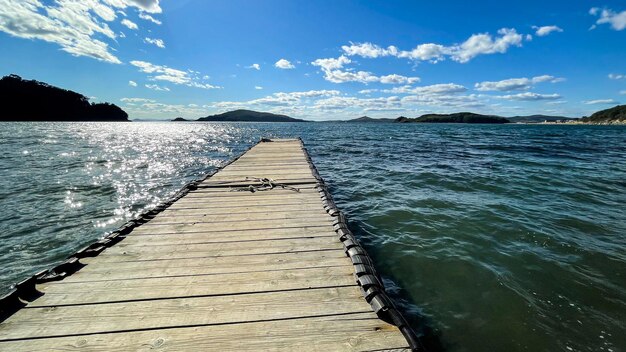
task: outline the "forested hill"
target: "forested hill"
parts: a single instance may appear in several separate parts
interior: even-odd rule
[[[78,93],[60,88],[34,80],[25,80],[16,75],[9,75],[0,79],[0,105],[2,109],[0,116],[0,121],[128,121],[128,114],[116,105],[108,103],[90,103],[88,98]]]

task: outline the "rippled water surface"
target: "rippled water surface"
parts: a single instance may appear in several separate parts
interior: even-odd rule
[[[626,351],[626,128],[597,126],[466,125],[313,123],[290,124],[132,123],[1,123],[0,128],[0,266],[0,289],[60,260],[176,192],[185,183],[200,176],[246,149],[261,137],[302,137],[341,209],[349,215],[351,225],[373,257],[392,292],[430,350],[469,351]]]

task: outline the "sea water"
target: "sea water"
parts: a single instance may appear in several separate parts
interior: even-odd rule
[[[0,130],[0,289],[3,293],[13,283],[51,265],[169,197],[190,180],[196,179],[237,155],[262,137],[302,137],[340,208],[348,215],[351,227],[372,256],[390,292],[430,351],[626,351],[626,126],[402,124],[310,123],[132,123],[1,123]]]

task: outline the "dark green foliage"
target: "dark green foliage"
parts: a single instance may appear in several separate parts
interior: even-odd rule
[[[282,115],[264,112],[260,112],[241,109],[200,118],[197,121],[226,122],[305,122],[304,120],[292,118],[285,115]]]
[[[56,87],[34,80],[24,80],[16,75],[9,75],[0,79],[0,105],[4,109],[0,115],[0,121],[128,121],[127,113],[114,104],[104,103],[91,104],[87,97],[75,92]]]
[[[503,117],[488,115],[484,115],[467,112],[459,112],[461,113],[443,114],[429,114],[423,115],[417,118],[413,118],[399,117],[395,122],[406,123],[410,122],[429,123],[488,123],[492,124],[495,123],[500,124],[505,123],[509,123],[510,121]]]
[[[584,117],[580,120],[587,123],[596,123],[600,124],[611,123],[626,123],[626,105],[619,105],[612,108],[607,109],[596,112],[588,117]]]

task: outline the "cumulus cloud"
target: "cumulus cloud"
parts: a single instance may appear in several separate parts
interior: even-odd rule
[[[255,107],[276,108],[291,108],[295,110],[301,110],[305,108],[303,104],[310,103],[321,98],[336,96],[342,94],[336,90],[311,90],[309,91],[283,92],[278,92],[262,98],[246,101],[235,102],[231,101],[224,101],[215,103],[210,107],[221,109],[230,109]]]
[[[384,93],[403,94],[426,95],[430,96],[435,95],[446,95],[460,93],[467,91],[467,88],[461,85],[453,83],[444,83],[442,84],[436,84],[425,86],[412,87],[410,86],[397,87],[387,90],[383,90]]]
[[[156,19],[150,15],[147,14],[142,12],[142,13],[139,14],[139,18],[152,22],[158,25],[161,25],[162,23],[161,21]]]
[[[137,87],[137,83],[135,81],[129,80],[129,83],[128,81],[129,86],[136,87]]]
[[[248,66],[245,67],[251,69],[259,70],[261,69],[259,64],[257,63],[253,63],[252,65]]]
[[[318,100],[314,106],[317,109],[324,111],[331,111],[355,108],[359,108],[366,112],[369,111],[397,111],[402,109],[401,101],[400,98],[395,96],[391,97],[367,98],[366,99],[351,97],[343,97],[337,96]]]
[[[507,100],[528,101],[553,100],[561,99],[561,95],[555,93],[553,94],[542,94],[531,92],[524,92],[526,93],[521,93],[510,95],[499,96],[495,96],[495,98],[503,99]]]
[[[543,75],[530,78],[514,78],[498,81],[490,81],[480,82],[475,84],[475,89],[479,91],[501,91],[524,90],[530,89],[534,84],[544,82],[548,82],[555,83],[563,81],[564,79],[548,75]]]
[[[293,69],[296,67],[288,60],[284,59],[280,59],[273,65],[276,67],[282,69]]]
[[[563,29],[555,25],[552,25],[548,26],[540,26],[542,27],[536,26],[531,27],[536,30],[535,34],[538,36],[546,36],[551,33],[554,32],[563,32]]]
[[[468,62],[473,58],[479,55],[499,53],[504,53],[512,46],[521,46],[522,39],[522,35],[517,33],[515,29],[505,28],[498,30],[499,37],[492,37],[489,33],[478,34],[474,34],[463,43],[458,46],[453,47],[451,57],[454,61],[462,63]]]
[[[521,46],[523,35],[518,33],[515,29],[505,28],[501,28],[495,37],[488,33],[474,34],[462,43],[448,46],[432,43],[419,44],[413,50],[400,50],[395,46],[389,46],[385,48],[379,46],[368,42],[362,43],[352,43],[342,46],[343,53],[348,56],[358,56],[366,58],[375,58],[389,56],[414,60],[437,62],[442,60],[448,57],[457,62],[464,63],[469,61],[479,55],[499,53],[505,53],[511,46]]]
[[[618,102],[612,99],[599,99],[597,100],[592,100],[584,101],[584,104],[591,105],[611,104],[618,104]]]
[[[254,86],[255,90],[261,90],[264,88],[261,86],[255,86],[255,88]]]
[[[606,24],[610,24],[611,28],[617,31],[625,30],[626,26],[626,10],[620,12],[616,12],[610,9],[602,9],[595,7],[590,9],[589,13],[594,16],[599,16],[599,19],[595,23],[590,29],[594,29],[597,25]]]
[[[163,65],[157,65],[144,61],[134,60],[130,62],[130,64],[139,68],[140,71],[149,74],[149,79],[157,81],[165,81],[180,85],[205,89],[216,89],[221,87],[212,85],[207,83],[203,83],[199,72],[190,70],[189,72],[171,68]]]
[[[170,91],[170,89],[168,87],[164,86],[160,86],[156,84],[145,84],[145,87],[152,90],[159,91]]]
[[[120,101],[128,103],[140,103],[151,102],[155,102],[155,100],[143,98],[128,98],[124,97],[126,98],[121,98]]]
[[[136,30],[138,29],[138,25],[135,23],[127,19],[123,19],[121,22],[121,24],[132,30]]]
[[[0,30],[16,37],[41,40],[59,45],[61,49],[75,56],[84,56],[107,62],[118,64],[122,62],[111,52],[108,44],[101,40],[93,38],[98,35],[115,40],[116,36],[106,22],[113,21],[116,17],[115,11],[111,7],[97,1],[85,2],[65,0],[55,2],[55,5],[47,6],[36,0],[0,0]]]
[[[616,80],[626,79],[626,75],[622,74],[618,74],[610,73],[608,76],[609,79]]]
[[[355,71],[341,70],[345,65],[353,62],[347,57],[343,55],[338,58],[317,59],[310,64],[321,68],[324,73],[324,78],[329,81],[335,83],[356,82],[365,83],[378,82],[386,84],[410,84],[420,81],[419,77],[408,77],[396,74],[385,75],[380,77],[375,75],[370,72],[362,71]]]
[[[146,37],[144,40],[144,42],[155,45],[156,46],[160,48],[165,48],[165,45],[163,40],[161,39],[155,39]]]

